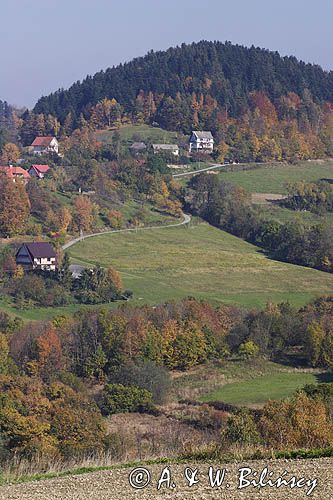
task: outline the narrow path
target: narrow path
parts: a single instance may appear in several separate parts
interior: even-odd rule
[[[205,172],[212,170],[221,168],[227,166],[229,166],[229,164],[213,164],[212,166],[197,170],[189,172],[185,172],[177,174],[173,174],[172,177],[176,178],[183,177],[191,175],[195,175],[200,173]]]
[[[139,228],[132,228],[116,230],[110,230],[101,232],[93,233],[81,236],[70,241],[62,246],[62,249],[65,250],[82,241],[88,238],[99,236],[106,234],[115,233],[130,232],[134,232],[146,230],[164,229],[172,227],[177,227],[189,224],[191,220],[191,216],[187,214],[183,214],[183,220],[180,222],[166,225],[162,226],[150,226]]]

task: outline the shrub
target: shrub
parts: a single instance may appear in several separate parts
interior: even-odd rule
[[[242,343],[239,348],[238,352],[240,356],[246,359],[248,359],[257,355],[259,351],[259,347],[252,341],[248,341],[243,343]]]
[[[237,413],[230,416],[227,422],[227,426],[222,432],[222,441],[225,443],[252,444],[258,444],[260,441],[260,435],[257,428],[254,418],[249,411],[245,409],[241,409]]]
[[[133,386],[125,386],[121,384],[106,384],[103,391],[102,400],[100,405],[102,413],[106,415],[125,412],[138,412],[143,413],[153,411],[152,396],[150,391]]]
[[[279,449],[302,448],[316,448],[332,446],[333,442],[333,424],[329,419],[325,405],[321,400],[308,398],[305,393],[299,393],[292,401],[271,401],[266,404],[259,422],[259,426],[266,445]]]

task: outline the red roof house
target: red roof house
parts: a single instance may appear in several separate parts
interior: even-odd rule
[[[58,154],[59,152],[59,146],[58,142],[56,138],[52,136],[43,136],[39,137],[36,137],[32,144],[31,145],[34,154],[40,155],[45,154],[54,153]]]
[[[49,165],[41,165],[35,164],[31,166],[28,171],[31,177],[36,177],[40,179],[43,178],[50,168]]]
[[[6,174],[9,178],[13,179],[13,183],[14,182],[18,179],[22,179],[25,183],[30,179],[30,175],[29,172],[18,166],[0,166],[0,172],[2,172]]]

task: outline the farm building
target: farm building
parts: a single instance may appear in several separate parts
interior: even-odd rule
[[[130,146],[130,150],[135,154],[141,153],[145,151],[147,147],[145,143],[143,142],[135,142]]]
[[[155,154],[157,153],[164,152],[173,154],[174,156],[178,156],[179,154],[179,149],[178,145],[174,144],[153,144],[152,146]]]
[[[31,146],[34,154],[39,155],[54,153],[57,154],[59,153],[59,146],[58,142],[56,138],[51,136],[45,136],[41,137],[36,137]]]
[[[56,254],[51,244],[47,242],[32,242],[28,243],[23,243],[19,249],[16,254],[16,264],[22,266],[26,270],[37,270],[35,269],[54,271],[56,270]]]
[[[191,153],[199,152],[208,153],[212,153],[214,146],[214,139],[212,133],[209,131],[193,131],[190,138],[189,151]]]

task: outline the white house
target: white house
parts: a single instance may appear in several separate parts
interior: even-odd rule
[[[178,145],[174,144],[153,144],[152,146],[155,154],[157,153],[164,152],[173,154],[175,156],[179,156],[179,149]]]
[[[213,152],[214,144],[214,139],[212,133],[209,131],[193,131],[191,137],[190,136],[189,152],[192,153],[198,152],[209,153],[209,154]]]
[[[56,138],[57,137],[47,136],[43,136],[41,137],[36,137],[32,144],[31,145],[34,154],[39,155],[48,154],[52,153],[59,154],[59,144]]]
[[[32,242],[30,243],[23,243],[19,249],[16,255],[16,264],[22,266],[26,270],[32,270],[39,269],[43,270],[56,271],[56,254],[51,244],[46,242]]]

